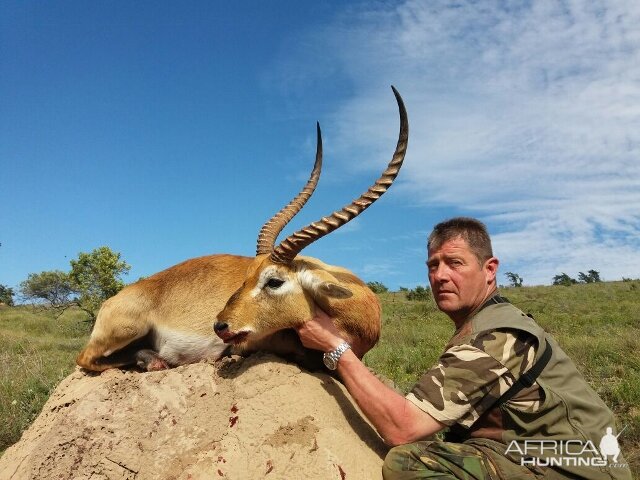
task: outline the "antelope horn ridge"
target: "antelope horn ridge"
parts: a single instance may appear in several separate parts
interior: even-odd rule
[[[337,229],[357,216],[384,194],[394,181],[402,165],[406,152],[408,140],[408,122],[406,110],[402,98],[393,85],[392,89],[398,103],[400,119],[400,130],[396,149],[389,164],[378,180],[364,193],[360,197],[338,211],[333,212],[330,216],[324,217],[320,220],[312,223],[289,236],[274,249],[270,256],[273,263],[286,264],[290,263],[300,251],[313,242]]]
[[[307,183],[297,196],[263,225],[258,235],[256,253],[257,255],[272,253],[276,238],[284,228],[306,203],[313,193],[316,187],[320,177],[322,165],[322,141],[319,123],[317,123],[317,146],[316,157],[313,170]]]

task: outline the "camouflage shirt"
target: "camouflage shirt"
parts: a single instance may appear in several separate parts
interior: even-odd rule
[[[533,365],[537,346],[537,338],[521,330],[500,329],[479,332],[462,345],[448,345],[439,359],[438,364],[422,376],[407,396],[408,400],[440,422],[448,426],[456,424],[469,429],[519,377]],[[535,382],[534,385],[522,391],[508,402],[515,407],[525,411],[535,412],[539,409],[542,392]]]

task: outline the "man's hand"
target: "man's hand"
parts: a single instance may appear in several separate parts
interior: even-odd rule
[[[330,316],[316,305],[314,317],[296,329],[302,342],[305,347],[325,352],[329,352],[335,349],[343,340],[339,335],[339,333]]]
[[[372,374],[351,350],[347,350],[340,360],[337,371],[346,387],[361,409],[387,443],[393,446],[411,442],[425,438],[445,427],[440,423],[411,403],[404,397],[388,387]],[[333,350],[343,341],[331,317],[316,305],[314,317],[296,329],[304,346],[308,348],[329,352]]]

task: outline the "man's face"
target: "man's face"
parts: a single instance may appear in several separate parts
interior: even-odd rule
[[[477,308],[482,305],[488,296],[495,288],[495,277],[499,261],[494,257],[490,258],[481,265],[476,257],[464,239],[458,237],[443,243],[439,248],[429,252],[427,263],[430,284],[434,297],[439,309],[445,313],[457,323],[464,320]]]

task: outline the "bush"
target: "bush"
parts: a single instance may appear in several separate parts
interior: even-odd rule
[[[574,279],[570,277],[565,273],[564,272],[560,274],[553,277],[553,285],[571,286],[572,285],[578,283],[577,280]]]
[[[584,272],[579,272],[578,277],[579,282],[584,283],[596,283],[601,282],[601,280],[598,272],[594,270],[589,270],[587,274],[583,273]]]
[[[0,285],[0,304],[4,304],[9,306],[13,306],[14,305],[13,296],[14,294],[13,289],[1,284]]]
[[[424,301],[429,299],[430,293],[430,288],[428,287],[417,286],[415,289],[409,290],[405,293],[406,299],[413,301]]]
[[[388,288],[383,284],[380,282],[375,281],[373,282],[367,282],[367,286],[376,294],[388,292]]]
[[[519,274],[511,272],[506,272],[505,275],[509,281],[511,287],[522,287],[523,281],[523,279]]]

